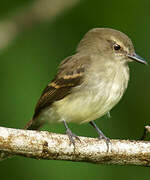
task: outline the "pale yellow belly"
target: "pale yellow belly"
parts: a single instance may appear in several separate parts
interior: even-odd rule
[[[59,121],[65,120],[68,122],[82,123],[91,121],[103,116],[105,114],[109,111],[117,104],[120,99],[122,95],[120,92],[115,92],[110,93],[109,91],[107,92],[105,91],[104,93],[96,92],[98,93],[92,92],[81,92],[74,95],[75,96],[71,98],[69,97],[65,98],[65,99],[55,103],[54,110],[58,113],[61,118],[60,117]]]
[[[107,87],[105,91],[99,90],[98,92],[98,88],[96,91],[83,91],[77,92],[71,95],[70,95],[63,99],[54,103],[51,108],[45,110],[42,114],[42,119],[51,123],[58,122],[60,122],[64,120],[67,122],[83,123],[91,121],[103,116],[104,115],[114,107],[118,102],[122,96],[123,92],[122,93],[121,88],[114,85],[114,88],[113,86],[109,87]]]
[[[116,72],[108,82],[108,78],[104,79],[104,77],[102,82],[101,79],[95,79],[100,77],[102,76],[97,77],[93,76],[94,78],[90,80],[88,80],[88,85],[83,87],[83,86],[79,88],[72,92],[72,93],[61,100],[54,102],[52,106],[51,107],[44,110],[39,117],[41,121],[42,120],[47,121],[51,123],[58,122],[60,122],[64,120],[67,122],[83,123],[91,121],[103,116],[104,115],[108,112],[118,103],[122,96],[127,86],[128,82],[128,75],[127,73],[127,78],[125,78],[124,73],[120,73],[119,77]]]

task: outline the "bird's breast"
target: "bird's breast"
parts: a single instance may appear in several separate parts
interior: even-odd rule
[[[87,106],[88,112],[87,114],[90,114],[90,116],[82,122],[87,122],[93,120],[94,120],[102,116],[112,109],[120,100],[124,93],[127,87],[129,78],[129,71],[128,66],[124,66],[120,65],[121,66],[109,67],[105,72],[101,70],[100,69],[99,73],[95,72],[95,75],[93,72],[93,76],[91,73],[91,77],[88,77],[88,83],[87,91],[88,93],[84,96],[88,96],[90,97],[89,101],[83,101],[88,105],[84,105]],[[89,98],[84,98],[87,99]]]
[[[127,87],[129,76],[128,67],[121,66],[119,67],[115,67],[113,70],[109,67],[105,72],[101,70],[88,73],[88,75],[84,80],[84,81],[81,86],[77,87],[78,88],[73,89],[72,93],[61,100],[55,102],[51,108],[46,112],[45,112],[49,117],[49,121],[51,122],[56,121],[54,122],[65,120],[68,122],[72,122],[81,123],[88,122],[92,120],[94,120],[102,116],[112,109],[119,101],[121,98],[124,92]]]

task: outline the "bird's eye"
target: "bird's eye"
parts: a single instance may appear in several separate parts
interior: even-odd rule
[[[120,50],[121,48],[122,47],[118,44],[114,44],[114,46],[113,46],[115,50]]]

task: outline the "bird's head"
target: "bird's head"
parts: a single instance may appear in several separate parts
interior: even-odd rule
[[[100,55],[112,57],[112,60],[118,61],[118,60],[124,63],[135,61],[140,63],[147,64],[147,62],[141,57],[135,53],[134,47],[131,40],[128,36],[121,32],[113,29],[107,28],[95,28],[86,33],[82,40],[80,42],[78,46],[77,51],[81,51],[86,52],[84,51],[91,53],[100,54]]]

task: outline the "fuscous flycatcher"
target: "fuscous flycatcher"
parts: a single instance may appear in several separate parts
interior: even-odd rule
[[[80,41],[75,54],[65,59],[59,66],[58,72],[54,79],[50,82],[44,90],[36,106],[34,115],[31,121],[26,125],[25,129],[38,129],[47,122],[52,123],[59,122],[63,122],[66,128],[66,132],[69,138],[71,143],[75,144],[74,138],[79,138],[74,134],[72,133],[67,124],[69,122],[73,122],[81,124],[89,122],[97,131],[100,139],[104,138],[108,144],[109,140],[96,125],[93,120],[94,120],[106,114],[119,102],[127,87],[129,79],[129,71],[128,62],[134,61],[146,64],[143,58],[142,58],[136,54],[132,43],[129,37],[127,37],[124,33],[108,28],[95,28],[86,33],[82,40]]]

